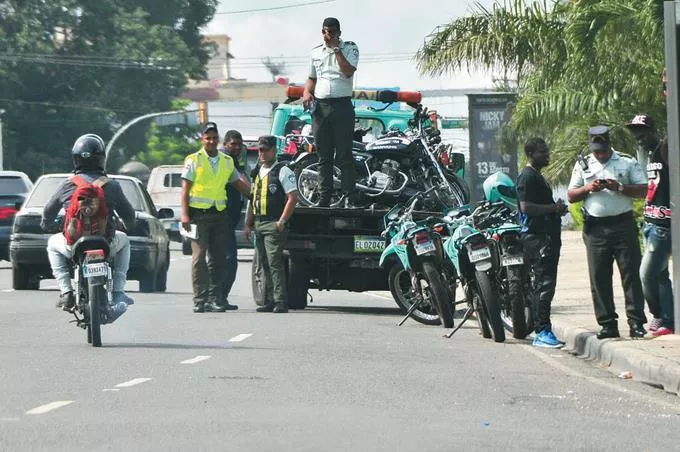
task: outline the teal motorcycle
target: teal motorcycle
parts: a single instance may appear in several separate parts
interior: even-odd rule
[[[506,173],[498,172],[488,177],[483,184],[485,197],[489,203],[483,214],[478,216],[475,224],[479,229],[484,230],[490,244],[494,266],[493,282],[500,297],[501,317],[504,327],[515,339],[525,339],[533,328],[533,301],[532,272],[530,266],[525,263],[523,248],[521,240],[521,227],[518,223],[517,212],[517,196],[514,182]]]
[[[489,241],[485,234],[475,226],[475,219],[487,209],[489,203],[481,202],[472,213],[469,207],[465,206],[448,211],[444,219],[450,232],[450,237],[446,239],[443,245],[444,252],[450,265],[442,266],[450,281],[460,281],[465,295],[465,301],[468,307],[457,327],[445,336],[450,338],[474,314],[483,337],[492,338],[496,342],[503,342],[505,337],[499,301],[499,296],[494,283],[494,270],[493,255]],[[455,286],[451,291],[455,301]]]
[[[384,217],[385,229],[381,236],[389,237],[390,242],[381,255],[380,262],[381,267],[391,264],[389,275],[389,286],[394,299],[406,314],[399,325],[401,325],[410,317],[421,323],[432,325],[442,324],[445,328],[453,328],[453,304],[448,282],[443,276],[444,255],[442,245],[442,237],[435,230],[444,228],[441,218],[431,217],[414,222],[413,213],[417,204],[435,187],[411,197],[405,206],[396,205]]]

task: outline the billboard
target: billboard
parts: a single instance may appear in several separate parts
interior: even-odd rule
[[[468,94],[469,118],[469,177],[468,181],[471,193],[471,201],[475,202],[484,199],[482,184],[488,176],[498,171],[502,171],[510,175],[511,179],[516,180],[518,163],[516,148],[502,153],[498,137],[499,130],[510,118],[511,107],[515,100],[515,95],[508,93],[493,93],[489,94]]]

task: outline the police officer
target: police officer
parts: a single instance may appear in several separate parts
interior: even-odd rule
[[[342,190],[351,202],[356,197],[355,188],[354,162],[352,152],[355,114],[351,100],[353,85],[353,77],[357,67],[359,56],[358,46],[354,42],[341,40],[340,22],[335,18],[327,18],[323,21],[322,32],[324,44],[315,47],[311,53],[311,65],[303,96],[303,104],[311,111],[314,138],[318,151],[320,167],[319,176],[319,207],[329,207],[332,192],[334,159],[338,160],[338,165],[341,171],[341,182]]]
[[[231,184],[246,196],[250,194],[250,184],[242,178],[235,166],[232,158],[217,151],[219,136],[217,126],[214,122],[207,122],[203,128],[201,139],[203,146],[200,150],[186,157],[182,173],[181,216],[181,227],[189,233],[195,224],[195,234],[192,238],[192,275],[194,312],[223,312],[230,308],[223,303],[223,293],[226,257],[229,236],[224,232],[228,229],[227,200],[226,184]]]
[[[284,313],[288,311],[287,296],[283,251],[288,233],[287,223],[294,211],[297,200],[297,190],[296,179],[293,171],[282,163],[276,161],[277,141],[275,136],[263,136],[258,139],[259,161],[252,174],[253,182],[253,191],[247,212],[244,228],[245,237],[250,241],[253,228],[255,233],[255,243],[258,255],[259,273],[263,275],[264,287],[264,305],[256,309],[260,312]]]
[[[646,321],[644,313],[644,302],[639,275],[641,256],[637,228],[632,211],[632,198],[643,198],[646,193],[646,177],[636,160],[629,156],[614,151],[610,146],[609,130],[605,125],[589,128],[589,146],[592,153],[584,158],[580,158],[574,168],[568,190],[569,202],[584,201],[583,209],[584,219],[583,237],[587,252],[591,289],[596,317],[601,329],[597,335],[598,339],[619,337],[612,285],[613,260],[616,260],[622,278],[630,338],[642,338],[646,333],[643,325]]]

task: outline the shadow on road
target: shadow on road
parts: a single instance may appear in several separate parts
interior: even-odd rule
[[[366,307],[344,306],[308,306],[303,312],[331,312],[355,314],[382,315],[401,315],[401,310],[397,307],[391,307],[387,308],[379,307]]]

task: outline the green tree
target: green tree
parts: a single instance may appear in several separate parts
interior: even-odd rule
[[[574,163],[575,154],[586,148],[588,127],[599,123],[611,126],[615,148],[625,150],[633,149],[633,139],[619,126],[636,113],[645,112],[653,116],[662,127],[665,123],[665,109],[660,80],[663,63],[663,2],[659,0],[602,0],[542,1],[508,0],[487,9],[477,3],[472,15],[458,19],[438,28],[428,37],[416,57],[421,71],[433,75],[440,75],[464,68],[490,70],[501,74],[504,79],[516,79],[518,100],[510,126],[521,142],[530,136],[539,135],[547,138],[553,150],[553,162],[545,173],[554,181],[563,182],[568,178]]]
[[[70,170],[70,149],[75,138],[84,133],[98,133],[107,141],[116,128],[137,116],[151,112],[169,110],[173,98],[180,94],[186,84],[188,75],[201,77],[210,49],[201,42],[199,31],[213,16],[217,0],[109,0],[105,2],[97,0],[0,0],[0,107],[7,111],[3,117],[4,130],[5,167],[24,171],[34,178],[44,172]],[[134,128],[120,140],[121,161],[136,153],[146,140],[146,124]]]

